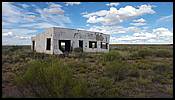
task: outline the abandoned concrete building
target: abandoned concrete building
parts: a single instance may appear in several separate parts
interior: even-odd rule
[[[71,29],[65,28],[54,27],[46,29],[46,31],[31,38],[32,42],[32,47],[31,45],[32,50],[37,52],[49,54],[62,54],[66,52],[70,52],[74,50],[76,48],[81,48],[83,52],[108,52],[109,50],[109,43],[110,35],[105,34],[97,32],[86,31],[82,30]]]

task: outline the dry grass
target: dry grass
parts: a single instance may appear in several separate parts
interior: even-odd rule
[[[143,46],[121,45],[117,49],[113,49],[108,53],[78,53],[76,52],[71,54],[67,57],[58,57],[51,55],[42,54],[34,53],[30,51],[30,47],[25,46],[19,47],[3,47],[2,52],[2,70],[3,78],[2,82],[3,88],[3,97],[62,97],[66,98],[73,97],[87,97],[91,98],[106,97],[108,98],[113,97],[125,97],[123,98],[132,97],[172,97],[173,93],[173,50],[171,46],[149,46]],[[16,94],[6,90],[10,90],[12,86],[16,87]]]

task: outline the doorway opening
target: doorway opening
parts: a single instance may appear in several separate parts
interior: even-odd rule
[[[70,52],[71,42],[70,40],[59,40],[59,48],[63,53],[67,52]]]
[[[47,38],[46,49],[46,50],[50,50],[51,48],[51,38]]]
[[[34,52],[35,48],[35,41],[32,41],[32,49]]]
[[[83,40],[79,40],[79,47],[82,48],[83,48]]]

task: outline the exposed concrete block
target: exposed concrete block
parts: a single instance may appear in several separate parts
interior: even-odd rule
[[[105,34],[97,32],[86,31],[82,30],[70,29],[65,28],[51,27],[53,28],[49,28],[44,32],[36,36],[31,38],[32,41],[35,41],[34,50],[37,52],[51,54],[62,54],[67,50],[70,48],[74,49],[79,47],[79,40],[82,40],[83,42],[83,52],[108,52],[109,50],[109,43],[110,35]],[[97,42],[97,48],[89,48],[89,41],[93,41]],[[47,38],[51,38],[50,48],[51,48],[50,50],[46,50],[47,42]],[[101,48],[101,42],[106,43],[108,48]],[[59,43],[59,40],[65,40],[61,43]],[[62,50],[60,49],[61,47],[62,49]],[[68,46],[70,47],[67,47]]]

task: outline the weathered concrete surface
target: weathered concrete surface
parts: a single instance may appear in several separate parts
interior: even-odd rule
[[[35,43],[35,47],[34,47],[36,51],[37,52],[49,54],[53,54],[53,38],[52,40],[53,36],[53,29],[51,28],[49,29],[48,29],[43,33],[40,34],[35,37],[32,37],[32,42],[34,39]],[[51,50],[46,50],[46,40],[47,38],[51,38]]]
[[[35,42],[35,48],[36,52],[40,52],[50,54],[62,54],[62,52],[59,48],[59,40],[71,40],[71,46],[73,49],[79,47],[79,40],[83,40],[83,51],[86,52],[108,52],[109,50],[109,44],[110,35],[105,34],[97,32],[93,32],[81,30],[70,29],[64,28],[53,27],[48,29],[43,33],[36,36],[37,37],[32,37],[32,41],[33,39]],[[51,50],[46,50],[46,38],[51,38]],[[97,48],[89,48],[89,41],[97,41]],[[103,42],[108,43],[108,49],[102,49],[101,46],[101,42]]]

